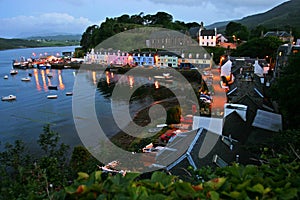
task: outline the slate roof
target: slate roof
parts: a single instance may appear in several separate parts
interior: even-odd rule
[[[215,36],[216,35],[215,30],[211,29],[209,30],[201,30],[200,32],[200,36]]]
[[[271,36],[280,37],[291,37],[292,35],[291,34],[286,32],[287,31],[271,31],[267,32],[264,36],[265,37]]]
[[[189,165],[199,169],[204,166],[218,167],[237,162],[244,164],[260,164],[258,155],[253,154],[248,151],[248,148],[252,146],[258,146],[269,140],[271,136],[276,133],[260,128],[254,127],[253,122],[257,113],[257,110],[266,110],[264,106],[267,98],[260,95],[265,95],[266,86],[260,83],[260,80],[258,76],[254,75],[252,81],[243,81],[240,76],[239,71],[235,70],[234,75],[236,78],[233,84],[229,86],[231,93],[227,95],[229,103],[247,105],[246,120],[245,122],[235,110],[224,118],[222,133],[215,133],[202,127],[189,132],[181,133],[168,143],[167,150],[158,153],[155,158],[155,162],[157,165],[164,166],[165,169],[175,175],[183,176],[187,178],[189,177],[186,169]],[[244,59],[249,60],[254,63],[255,59]],[[241,66],[234,66],[238,69]]]

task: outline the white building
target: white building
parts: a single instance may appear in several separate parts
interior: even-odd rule
[[[199,32],[199,46],[216,46],[217,44],[217,31],[216,27],[215,29],[206,30],[202,27],[200,27]]]

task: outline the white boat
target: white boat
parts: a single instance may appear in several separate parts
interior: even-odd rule
[[[22,80],[20,81],[31,81],[31,78],[29,77],[25,77],[20,79]]]
[[[11,76],[12,75],[18,74],[18,71],[14,69],[11,69],[10,72]]]
[[[73,92],[66,92],[66,96],[72,96],[73,94]]]
[[[53,78],[53,75],[50,71],[48,74],[47,72],[47,77],[51,78],[52,76]]]
[[[5,96],[0,99],[3,101],[9,101],[16,100],[16,96],[14,95],[8,95],[10,96]]]
[[[50,99],[55,99],[59,96],[57,95],[47,95],[47,98]]]
[[[8,79],[8,75],[6,75],[5,74],[4,79]]]

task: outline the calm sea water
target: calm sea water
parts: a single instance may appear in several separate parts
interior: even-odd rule
[[[12,94],[17,96],[17,100],[10,102],[0,101],[0,138],[2,149],[6,142],[12,143],[16,140],[21,140],[25,142],[29,148],[35,148],[38,137],[43,131],[43,126],[49,123],[53,129],[61,135],[62,141],[73,146],[80,144],[80,140],[76,134],[73,121],[71,109],[72,101],[72,96],[65,96],[66,91],[72,91],[75,71],[70,69],[66,70],[49,70],[54,74],[52,79],[47,78],[45,70],[32,69],[22,70],[18,70],[18,74],[13,76],[9,74],[11,68],[13,59],[20,59],[22,56],[26,58],[30,57],[34,53],[38,55],[41,54],[55,55],[65,51],[74,51],[75,47],[52,47],[50,48],[39,48],[19,49],[0,51],[0,96],[6,96]],[[48,90],[48,84],[58,85],[58,91],[53,91]],[[21,78],[28,76],[29,72],[32,74],[31,81],[27,82],[21,81]],[[48,94],[57,94],[59,99],[47,99]],[[8,79],[2,78],[8,74]]]
[[[17,100],[10,102],[0,101],[0,138],[1,144],[0,149],[3,149],[4,144],[8,142],[12,143],[16,140],[21,140],[25,142],[30,150],[37,148],[37,140],[39,136],[43,131],[44,124],[50,124],[52,129],[59,133],[63,142],[70,145],[71,147],[82,144],[77,134],[73,119],[72,108],[72,100],[73,96],[65,96],[66,92],[72,92],[78,70],[69,69],[58,70],[52,69],[47,71],[35,69],[18,70],[18,74],[13,76],[9,74],[12,64],[12,60],[22,57],[28,58],[34,53],[37,55],[43,54],[54,55],[60,54],[65,51],[74,51],[75,47],[55,47],[39,48],[19,49],[0,51],[0,96],[7,96],[12,94],[17,96]],[[111,113],[109,96],[103,92],[96,90],[99,81],[106,81],[105,74],[103,71],[96,71],[88,70],[83,72],[85,77],[83,81],[87,82],[95,87],[97,107],[96,111],[99,120],[105,120],[106,131],[109,136],[116,134],[119,130],[115,125],[111,119]],[[21,81],[21,78],[28,76],[29,72],[32,74],[31,81],[27,82]],[[48,94],[58,94],[58,99],[47,99]],[[59,90],[49,90],[47,85],[57,85]],[[45,74],[49,72],[53,74],[53,78],[48,78]],[[10,77],[7,79],[2,78],[6,75]]]
[[[12,68],[12,60],[22,57],[28,58],[33,55],[57,55],[67,51],[74,51],[76,47],[72,46],[70,47],[57,47],[37,48],[19,49],[0,51],[0,97],[12,94],[17,96],[17,100],[9,102],[4,101],[0,101],[0,150],[2,150],[6,142],[12,143],[16,140],[23,140],[27,145],[28,151],[38,154],[39,149],[37,143],[40,134],[43,133],[43,127],[47,124],[51,124],[51,129],[59,133],[62,142],[72,147],[83,144],[81,140],[82,135],[79,136],[75,124],[78,119],[80,122],[80,129],[85,131],[94,128],[87,125],[94,120],[99,124],[108,138],[120,132],[120,128],[117,126],[112,113],[112,107],[117,108],[117,113],[124,112],[124,107],[128,107],[128,102],[130,102],[129,112],[132,117],[141,109],[160,101],[164,99],[168,100],[172,97],[165,89],[161,90],[156,90],[160,87],[158,82],[154,80],[154,74],[144,73],[137,73],[137,75],[128,75],[117,74],[113,72],[105,72],[104,69],[94,68],[76,70],[74,69],[65,69],[59,70],[55,69],[45,70],[34,69],[18,70],[18,75],[9,75]],[[189,91],[186,87],[193,89],[179,80],[172,82],[165,82],[163,85],[168,88],[175,88],[182,92],[183,90],[182,98],[185,99],[186,95]],[[71,107],[77,97],[81,103],[78,108],[83,115],[78,117],[73,111]],[[117,83],[122,95],[116,94],[117,98],[113,103],[111,97]],[[31,81],[27,82],[21,81],[21,78],[29,76],[27,74],[32,74]],[[54,94],[58,95],[58,99],[46,99],[49,94]],[[132,98],[123,98],[131,91],[136,91]],[[49,90],[48,85],[57,85],[59,90]],[[86,109],[87,106],[95,111],[95,117],[90,113]],[[94,99],[94,105],[90,106],[86,99]],[[79,79],[80,92],[75,90]],[[74,96],[66,96],[66,92],[73,92]],[[49,72],[53,74],[52,78],[46,77]],[[118,113],[115,117],[123,119]],[[5,74],[9,76],[9,79],[4,79]],[[141,90],[137,90],[142,84]],[[160,70],[155,72],[162,73]]]

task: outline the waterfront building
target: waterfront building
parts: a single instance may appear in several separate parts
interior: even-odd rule
[[[178,66],[178,57],[177,57],[173,55],[172,56],[166,55],[160,55],[162,56],[158,56],[157,59],[156,66],[159,67],[167,67],[165,66],[170,67],[177,68]]]
[[[185,55],[182,55],[178,60],[179,65],[183,66],[185,64],[180,64],[183,63],[189,63],[196,67],[204,68],[208,67],[212,67],[213,63],[213,56],[208,54],[209,53],[188,53],[186,58]]]
[[[136,53],[138,54],[133,54],[133,64],[137,66],[146,66],[144,65],[150,66],[154,66],[155,62],[154,64],[154,56],[151,54],[144,54]]]

